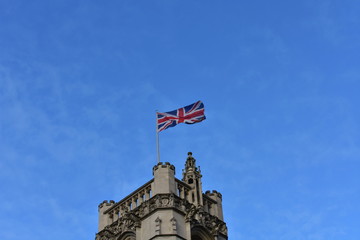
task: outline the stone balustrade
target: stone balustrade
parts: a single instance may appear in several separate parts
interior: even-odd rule
[[[113,204],[111,207],[104,211],[105,216],[107,214],[110,219],[110,223],[117,221],[120,218],[126,213],[134,209],[139,206],[144,202],[148,200],[152,197],[152,184],[154,180],[153,179],[148,182],[134,191],[130,194],[118,202]],[[100,209],[101,205],[101,203],[99,207]]]
[[[178,179],[175,179],[177,186],[178,191],[177,195],[182,199],[188,200],[188,194],[191,189],[191,187],[187,184]]]

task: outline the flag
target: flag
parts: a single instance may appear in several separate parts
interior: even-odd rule
[[[166,129],[170,127],[173,127],[180,123],[192,124],[195,123],[203,121],[206,118],[204,114],[204,104],[200,101],[197,102],[192,104],[176,110],[168,112],[161,113],[157,112],[157,132],[159,132]]]

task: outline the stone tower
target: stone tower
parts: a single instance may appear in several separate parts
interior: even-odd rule
[[[153,167],[153,178],[149,181],[118,202],[112,200],[108,201],[104,201],[98,206],[99,216],[98,232],[96,235],[96,240],[227,240],[227,228],[223,218],[222,205],[222,195],[216,191],[202,193],[201,170],[196,165],[196,161],[193,157],[190,151],[186,162],[182,180],[175,178],[175,167],[169,163],[159,163]]]

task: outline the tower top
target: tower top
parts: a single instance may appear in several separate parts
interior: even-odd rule
[[[186,172],[191,171],[196,171],[197,169],[196,164],[196,160],[194,157],[193,159],[192,152],[188,152],[188,156],[185,164],[185,170]]]
[[[138,188],[121,200],[117,202],[113,201],[105,201],[100,204],[98,208],[99,214],[99,225],[95,240],[145,240],[149,239],[156,240],[167,239],[172,240],[181,239],[185,240],[198,239],[227,240],[227,228],[223,218],[222,207],[222,199],[221,194],[216,191],[207,191],[203,194],[200,167],[196,165],[196,161],[191,152],[188,152],[183,173],[183,179],[180,180],[175,177],[175,166],[167,162],[160,162],[153,167],[153,178]]]

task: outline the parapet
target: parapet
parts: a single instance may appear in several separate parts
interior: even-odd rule
[[[107,207],[109,207],[115,204],[115,201],[113,200],[109,200],[111,201],[104,200],[103,202],[98,205],[98,209],[100,209],[106,206]]]
[[[217,197],[221,199],[222,199],[222,195],[221,193],[216,191],[217,190],[213,190],[210,192],[209,190],[205,192],[205,195],[209,196],[211,198]]]
[[[216,206],[214,206],[210,209],[210,213],[213,215],[217,216],[221,221],[223,221],[223,217],[222,202],[222,197],[221,193],[220,193],[215,190],[211,191],[213,192],[207,191],[205,192],[205,196],[206,196],[215,201],[216,202]]]
[[[168,162],[162,163],[164,162],[159,162],[158,164],[153,167],[153,174],[154,176],[154,172],[160,168],[163,169],[163,168],[167,168],[173,171],[175,176],[175,166],[171,164]]]

